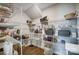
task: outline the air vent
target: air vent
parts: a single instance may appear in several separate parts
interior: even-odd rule
[[[25,11],[26,14],[32,19],[34,19],[42,17],[41,12],[41,10],[37,7],[39,6],[34,5],[33,6],[29,8],[26,10]]]

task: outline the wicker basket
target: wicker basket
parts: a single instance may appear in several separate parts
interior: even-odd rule
[[[64,15],[64,16],[66,20],[70,20],[76,18],[77,18],[78,15],[75,13],[71,13]]]

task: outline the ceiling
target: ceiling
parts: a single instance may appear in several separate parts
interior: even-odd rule
[[[40,9],[43,10],[44,10],[51,6],[55,4],[56,3],[39,3],[37,4]]]
[[[34,9],[34,8],[32,8],[35,4],[41,12],[49,7],[55,4],[55,3],[5,3],[0,5],[2,5],[9,7],[14,10],[14,13],[16,13],[16,9],[18,11],[21,7],[23,12],[25,12],[27,14],[27,12],[28,12],[28,15],[30,11],[28,12],[28,9],[30,10],[31,8],[34,10],[36,10],[36,11],[32,11],[32,10],[31,11],[32,11],[29,17],[35,18],[35,16],[34,15],[35,15],[35,12],[36,12],[36,17],[37,15],[39,16],[37,13],[39,13],[38,10]],[[31,14],[32,14],[32,15]],[[33,15],[34,14],[34,15]]]
[[[14,8],[18,8],[15,10],[19,10],[17,9],[22,8],[22,10],[26,15],[30,17],[30,19],[35,19],[41,17],[42,17],[42,13],[41,15],[42,11],[55,4],[56,3],[17,3],[19,4],[16,3],[12,4],[16,7]]]
[[[42,10],[44,10],[49,7],[55,4],[56,3],[14,3],[13,5],[18,8],[18,7],[22,7],[23,10],[27,10],[29,8],[34,5],[36,5]]]
[[[23,10],[27,10],[29,8],[34,5],[36,5],[42,10],[44,10],[49,7],[57,3],[0,3],[0,5],[6,6],[12,8],[18,8],[22,7]]]

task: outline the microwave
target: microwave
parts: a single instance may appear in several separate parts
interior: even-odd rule
[[[71,33],[71,31],[69,30],[58,30],[58,36],[70,37]]]

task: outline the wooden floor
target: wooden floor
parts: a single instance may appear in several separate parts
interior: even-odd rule
[[[44,50],[35,46],[31,47],[32,46],[26,46],[28,47],[23,47],[23,55],[44,55]]]

